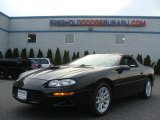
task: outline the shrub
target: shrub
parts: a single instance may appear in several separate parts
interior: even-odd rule
[[[153,69],[155,65],[155,62],[154,62],[150,65]]]
[[[77,52],[76,58],[77,60],[80,56],[79,57],[79,52]]]
[[[88,50],[84,52],[84,56],[88,55],[89,54]]]
[[[18,58],[19,57],[19,53],[18,48],[15,48],[13,52],[13,58]]]
[[[63,64],[69,63],[70,62],[69,51],[66,51],[65,49],[63,59]]]
[[[47,58],[49,58],[53,64],[53,59],[52,50],[50,49],[48,49],[47,54]]]
[[[29,53],[28,58],[34,58],[34,52],[32,48],[31,48]]]
[[[66,59],[67,53],[65,49],[63,57],[63,64],[66,64]]]
[[[43,54],[41,50],[39,49],[38,51],[37,58],[42,58],[43,56]]]
[[[0,52],[0,58],[3,58],[3,55],[1,51]]]
[[[77,59],[76,54],[77,53],[73,52],[72,61],[76,59]]]
[[[6,51],[5,58],[12,58],[13,56],[12,51],[13,50],[9,49]]]
[[[59,48],[57,48],[55,55],[55,60],[54,64],[57,65],[61,65],[62,64],[61,55]]]
[[[141,54],[138,54],[137,58],[136,58],[142,65],[143,63],[143,59]]]
[[[69,63],[70,61],[69,49],[67,52],[67,57],[66,55],[67,59],[66,57],[66,63]]]
[[[160,75],[160,59],[159,59],[154,67],[155,74]]]
[[[151,66],[151,60],[149,55],[147,55],[145,59],[144,57],[144,65],[147,66]]]
[[[28,58],[27,57],[27,52],[25,47],[23,50],[22,48],[21,57],[24,59]]]

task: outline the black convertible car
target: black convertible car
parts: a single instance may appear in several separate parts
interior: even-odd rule
[[[85,104],[83,105],[88,105],[90,109],[93,113],[97,115],[101,115],[105,114],[110,106],[113,99],[126,96],[133,94],[138,94],[138,96],[145,98],[150,98],[152,92],[152,88],[154,81],[154,72],[152,68],[143,66],[131,56],[127,55],[117,54],[92,54],[94,55],[89,55],[77,60],[63,66],[53,66],[47,69],[43,69],[33,70],[26,72],[22,73],[17,80],[13,85],[13,89],[12,92],[15,99],[23,103],[34,104],[38,104],[58,106],[65,106],[80,105]]]

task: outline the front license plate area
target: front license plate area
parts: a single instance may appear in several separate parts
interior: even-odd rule
[[[27,99],[27,91],[18,89],[17,98],[21,100],[26,101]]]

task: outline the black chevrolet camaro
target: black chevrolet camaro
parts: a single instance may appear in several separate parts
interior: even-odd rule
[[[14,98],[22,103],[42,105],[63,106],[84,105],[88,106],[93,113],[97,115],[101,115],[105,114],[110,106],[113,99],[130,95],[135,94],[143,98],[149,98],[151,97],[153,82],[154,84],[154,72],[151,67],[147,67],[142,65],[131,56],[127,55],[117,54],[95,54],[89,55],[84,57],[65,65],[61,66],[53,66],[47,69],[41,69],[28,71],[21,74],[18,79],[14,82],[13,87],[12,93]]]

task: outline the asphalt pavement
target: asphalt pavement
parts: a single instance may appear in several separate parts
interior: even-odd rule
[[[24,104],[17,101],[12,97],[12,85],[14,81],[15,80],[0,80],[0,120],[160,120],[160,76],[156,76],[155,84],[153,90],[152,96],[149,100],[141,99],[137,98],[136,96],[132,96],[121,99],[114,101],[110,109],[107,114],[101,117],[96,117],[91,115],[86,107],[82,107],[76,108],[78,107],[67,108],[61,107],[57,108],[51,107],[41,107],[29,105]]]

